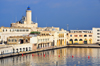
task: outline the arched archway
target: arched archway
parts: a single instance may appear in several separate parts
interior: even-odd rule
[[[16,50],[17,54],[19,51],[17,48]]]
[[[28,51],[28,48],[26,46],[26,51]]]
[[[89,39],[89,44],[92,44],[92,39]]]
[[[25,48],[23,48],[23,52],[25,52]]]
[[[13,49],[13,53],[15,53],[15,49]]]
[[[79,39],[79,44],[83,44],[83,40],[81,39]]]
[[[87,44],[87,39],[84,39],[84,44]]]
[[[78,44],[78,39],[74,39],[74,44]]]
[[[60,45],[62,45],[62,38],[60,41]]]
[[[73,39],[70,39],[69,44],[73,44]]]
[[[29,51],[31,51],[31,47],[29,47]]]
[[[23,39],[20,39],[19,42],[19,44],[23,44]]]

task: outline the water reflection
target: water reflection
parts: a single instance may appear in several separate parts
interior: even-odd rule
[[[100,62],[100,58],[99,60],[100,54],[99,56],[100,52],[100,49],[98,48],[65,48],[61,49],[53,50],[41,52],[36,53],[28,54],[21,56],[22,55],[8,58],[0,59],[0,66],[57,66],[55,65],[62,66],[60,65],[65,66],[70,66],[68,65],[73,66],[78,66],[76,65],[86,66],[90,66],[88,65],[93,66],[99,66]]]

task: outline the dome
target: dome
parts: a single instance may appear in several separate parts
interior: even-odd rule
[[[29,6],[28,5],[27,10],[31,10]]]

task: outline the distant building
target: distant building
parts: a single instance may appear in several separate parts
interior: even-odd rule
[[[66,36],[68,33],[69,32],[63,29],[59,30],[61,31],[56,31],[54,34],[54,42],[55,46],[63,46],[67,45],[68,41],[68,37]]]
[[[26,18],[24,15],[21,20],[15,23],[11,23],[11,27],[27,27],[31,28],[32,31],[36,31],[37,26],[38,28],[38,23],[33,22],[32,19],[32,13],[30,7],[28,7],[26,11]]]
[[[27,28],[23,27],[25,28],[19,27],[0,27],[0,38],[2,39],[0,39],[2,42],[7,41],[7,37],[12,36],[19,36],[28,35],[31,31],[31,29],[26,27]]]
[[[7,44],[11,45],[10,44],[12,45],[17,44],[21,44],[30,43],[30,38],[32,37],[26,36],[11,36],[7,38]]]
[[[59,27],[55,27],[51,26],[53,27],[37,27],[37,31],[59,31]]]
[[[28,35],[32,37],[31,39],[30,37],[30,43],[32,43],[34,48],[36,49],[39,48],[47,48],[53,46],[54,46],[53,43],[53,36],[46,32],[44,32],[46,33],[42,32],[38,35],[32,34]]]
[[[12,46],[10,46],[0,45],[0,55],[9,54],[13,53],[13,49]]]
[[[92,28],[93,32],[93,42],[95,43],[99,43],[100,45],[100,28],[93,28],[95,27]]]
[[[92,30],[70,30],[70,33],[68,34],[69,44],[93,44],[93,35]]]

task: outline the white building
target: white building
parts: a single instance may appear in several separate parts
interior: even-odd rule
[[[54,38],[53,38],[55,46],[62,46],[67,45],[68,41],[68,39],[67,35],[69,32],[63,29],[60,30],[62,31],[56,31],[54,34]]]
[[[20,36],[27,35],[32,31],[30,30],[32,29],[28,28],[23,27],[25,28],[19,27],[21,28],[17,27],[0,27],[0,33],[1,41],[7,41],[7,37],[12,36]]]
[[[70,30],[70,33],[92,33],[92,30]]]
[[[7,54],[9,54],[13,53],[13,50],[12,46],[2,45],[0,45],[0,55]]]
[[[92,28],[93,32],[93,43],[100,43],[100,28],[93,28],[95,27]]]
[[[30,34],[29,36],[33,37],[31,38],[30,39],[30,43],[34,44],[33,45],[33,48],[36,48],[34,49],[39,48],[44,48],[53,46],[53,36],[52,36],[48,33],[42,33],[39,35],[34,35]]]

